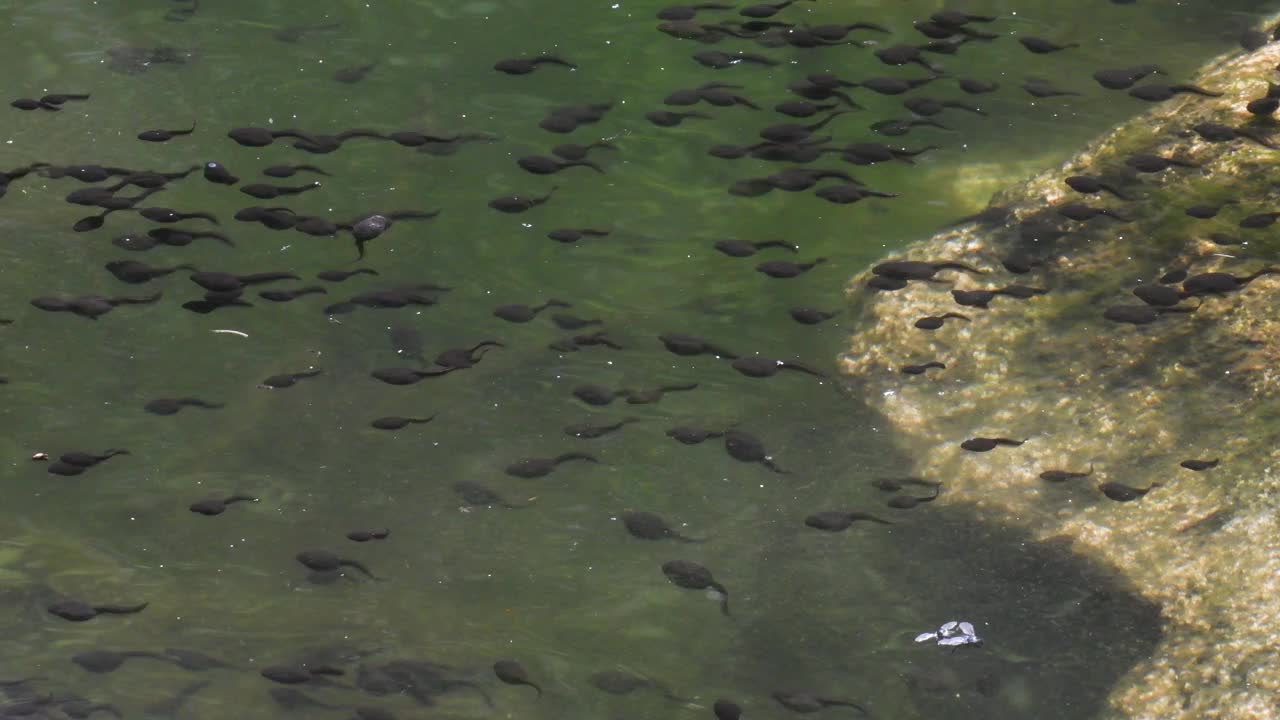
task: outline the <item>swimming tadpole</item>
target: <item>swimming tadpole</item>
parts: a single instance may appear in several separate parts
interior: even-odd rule
[[[552,187],[544,196],[515,195],[505,196],[493,199],[487,204],[491,208],[509,214],[522,213],[549,201],[559,187]]]
[[[967,322],[972,320],[970,317],[962,314],[949,312],[939,316],[928,316],[920,318],[914,322],[914,327],[919,329],[929,331],[936,330],[944,326],[946,320],[951,319],[963,320]]]
[[[433,415],[428,417],[418,418],[414,417],[388,416],[378,418],[370,422],[370,426],[376,429],[388,431],[398,430],[412,424],[425,424],[431,422],[435,416]]]
[[[509,503],[499,494],[487,486],[475,481],[463,480],[452,483],[451,488],[465,504],[473,506],[496,507],[511,509],[518,509],[528,507],[527,505],[518,505]]]
[[[501,348],[506,346],[502,343],[494,340],[484,340],[469,348],[456,348],[443,351],[436,356],[434,364],[447,368],[464,369],[474,367],[484,355],[488,348]]]
[[[517,661],[509,659],[503,659],[495,662],[492,667],[495,676],[503,683],[518,686],[522,685],[534,688],[539,699],[543,693],[541,687],[532,681],[526,668]]]
[[[59,456],[59,461],[66,464],[83,468],[93,467],[113,457],[132,454],[127,450],[116,448],[106,450],[100,454],[77,451],[64,453]]]
[[[103,614],[116,615],[136,614],[142,611],[149,605],[145,602],[131,605],[96,605],[80,600],[72,598],[65,598],[49,604],[46,609],[50,614],[72,622],[85,622]]]
[[[738,357],[731,362],[731,367],[744,376],[754,378],[764,378],[771,377],[783,370],[790,370],[821,378],[826,376],[822,373],[800,364],[758,356]]]
[[[217,516],[226,511],[229,505],[240,502],[258,502],[258,498],[248,495],[236,494],[231,496],[212,498],[208,498],[194,502],[189,506],[189,510],[194,513],[206,516]]]
[[[196,271],[195,266],[185,264],[162,268],[153,267],[137,261],[127,260],[118,260],[106,263],[103,267],[117,279],[128,284],[142,284],[157,278],[168,275],[179,270]]]
[[[152,414],[163,416],[169,416],[177,414],[183,407],[195,407],[205,409],[220,409],[224,407],[223,403],[210,402],[194,397],[182,397],[180,398],[160,398],[147,402],[144,406],[144,410]]]
[[[618,394],[626,397],[627,404],[651,404],[659,402],[669,392],[684,392],[691,391],[699,387],[698,383],[688,383],[676,385],[665,385],[652,388],[630,389],[622,389]]]
[[[573,461],[584,461],[594,463],[600,462],[595,457],[585,453],[573,452],[567,452],[552,458],[528,458],[517,461],[507,466],[503,472],[517,478],[530,479],[543,477],[549,474],[563,463]]]
[[[1062,482],[1071,479],[1087,477],[1093,475],[1093,466],[1090,465],[1089,470],[1085,472],[1069,471],[1057,469],[1047,470],[1040,473],[1039,478],[1047,482]]]
[[[732,458],[741,462],[761,464],[775,473],[785,474],[789,472],[777,466],[765,449],[762,442],[752,434],[738,430],[728,430],[723,434],[725,450]]]
[[[655,513],[642,511],[624,511],[620,516],[626,530],[634,537],[645,540],[658,540],[671,539],[686,543],[699,543],[704,542],[706,538],[695,538],[684,536],[671,528],[665,519]]]
[[[327,294],[327,290],[319,286],[308,286],[289,290],[265,290],[258,293],[259,297],[272,302],[290,302],[304,296],[314,294]]]
[[[804,521],[805,525],[811,528],[828,532],[839,532],[848,529],[855,521],[867,521],[887,525],[892,523],[888,521],[867,513],[855,511],[823,511],[808,515]]]
[[[839,315],[838,311],[824,311],[819,309],[808,307],[795,307],[788,310],[788,313],[794,321],[803,325],[816,325],[826,321]]]
[[[1104,310],[1103,318],[1113,322],[1135,325],[1145,325],[1153,323],[1162,316],[1169,313],[1181,313],[1185,314],[1194,312],[1199,306],[1191,307],[1157,307],[1145,305],[1118,305],[1109,307]]]
[[[372,377],[387,384],[401,386],[414,384],[424,379],[429,378],[441,377],[457,370],[457,368],[447,368],[440,370],[429,371],[405,367],[390,367],[376,369],[370,373]]]
[[[773,260],[760,263],[755,267],[757,271],[769,277],[777,279],[786,279],[798,277],[826,261],[826,259],[821,257],[809,262],[798,263],[782,260]]]
[[[332,573],[340,571],[344,567],[350,567],[359,571],[371,579],[376,580],[382,579],[373,574],[365,565],[357,561],[340,557],[333,553],[322,550],[306,550],[296,554],[295,559],[301,564],[311,570],[323,573]]]
[[[1097,194],[1103,192],[1107,192],[1118,199],[1127,201],[1133,199],[1119,190],[1112,185],[1095,176],[1087,175],[1068,176],[1064,181],[1071,189],[1083,194]]]
[[[1149,492],[1157,487],[1161,487],[1161,483],[1151,483],[1147,488],[1139,488],[1130,486],[1122,483],[1111,481],[1099,485],[1099,490],[1108,498],[1114,501],[1121,502],[1128,502],[1136,500],[1144,496]]]
[[[667,430],[665,435],[685,445],[697,445],[709,439],[718,439],[724,436],[723,432],[715,431],[688,426],[677,426]]]
[[[924,363],[905,365],[900,368],[900,373],[908,375],[922,375],[931,369],[945,369],[947,365],[938,361],[929,361]]]
[[[999,446],[1017,447],[1025,443],[1025,440],[1017,440],[1006,438],[998,438],[976,437],[963,441],[960,445],[962,449],[973,452],[987,452],[992,450]]]
[[[158,129],[143,131],[136,136],[140,140],[150,142],[165,142],[174,138],[192,134],[196,127],[194,121],[189,129],[180,129],[174,130]]]
[[[269,389],[282,389],[294,386],[301,380],[311,378],[322,374],[322,370],[312,370],[298,373],[290,373],[274,375],[265,379],[258,384],[258,388]]]
[[[680,588],[696,590],[711,589],[720,594],[722,615],[730,616],[729,605],[729,594],[727,589],[715,579],[707,568],[695,562],[684,560],[675,560],[666,562],[662,566],[662,572],[670,582]]]
[[[72,656],[71,661],[85,671],[96,674],[103,674],[112,672],[119,668],[128,660],[138,658],[147,658],[172,662],[172,659],[161,654],[148,651],[125,651],[91,650],[78,653]]]
[[[889,499],[886,503],[887,507],[902,510],[906,510],[914,508],[921,504],[931,502],[935,500],[939,497],[941,489],[940,482],[934,489],[933,494],[928,496],[904,495],[897,495]]]
[[[510,75],[522,75],[529,74],[537,70],[540,66],[549,64],[564,67],[571,70],[577,69],[577,65],[555,56],[546,54],[533,57],[522,57],[501,59],[492,68],[499,72]]]
[[[1035,54],[1046,54],[1060,51],[1068,49],[1080,47],[1079,43],[1074,43],[1060,44],[1041,38],[1033,36],[1022,36],[1018,38],[1020,43],[1029,51]]]
[[[703,355],[712,355],[731,359],[735,359],[739,356],[703,338],[683,333],[673,332],[660,334],[658,338],[665,348],[670,352],[677,355],[688,357]]]
[[[1194,459],[1184,460],[1180,462],[1180,466],[1187,469],[1198,472],[1218,467],[1220,460],[1216,458],[1212,460]]]
[[[617,431],[625,426],[639,421],[639,418],[626,418],[615,423],[607,424],[576,423],[564,427],[563,432],[567,435],[584,439],[596,439]]]

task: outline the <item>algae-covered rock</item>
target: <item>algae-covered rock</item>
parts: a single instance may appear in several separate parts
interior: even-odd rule
[[[908,248],[902,258],[967,262],[985,271],[982,275],[943,269],[932,282],[913,281],[903,290],[879,293],[865,287],[871,272],[852,279],[848,292],[861,318],[841,363],[849,381],[895,427],[903,454],[918,459],[912,473],[946,482],[938,504],[966,508],[982,521],[1015,528],[1041,540],[1068,538],[1074,552],[1120,572],[1144,599],[1161,607],[1163,638],[1153,654],[1116,682],[1110,701],[1117,717],[1154,718],[1276,717],[1280,656],[1274,641],[1280,618],[1280,529],[1275,513],[1280,341],[1280,275],[1261,275],[1238,291],[1182,299],[1179,312],[1158,313],[1154,323],[1135,325],[1106,319],[1103,310],[1115,305],[1143,305],[1130,291],[1180,269],[1248,276],[1276,261],[1274,230],[1235,227],[1247,215],[1280,209],[1270,170],[1280,163],[1280,152],[1261,135],[1271,126],[1244,112],[1247,100],[1263,96],[1280,60],[1280,43],[1252,52],[1219,59],[1192,82],[1222,96],[1178,95],[1096,141],[1064,165],[996,196],[993,210]],[[987,308],[958,306],[949,291],[1002,288],[1016,283],[1049,292],[1026,298],[996,295]],[[1107,192],[1083,196],[1064,184],[1064,177],[1098,175],[1128,201]],[[1218,123],[1259,136],[1211,142],[1190,129],[1200,123]],[[979,453],[962,450],[960,443],[972,437],[1015,437],[1026,444]],[[1125,159],[1142,152],[1194,164],[1141,173]],[[1122,219],[1070,220],[1061,211],[1071,202],[1111,210]],[[1134,501],[1115,502],[1098,489],[1109,482],[1154,490]],[[1212,222],[1187,217],[1184,207],[1236,199]],[[952,312],[968,316],[930,332],[914,327],[916,319]],[[1051,483],[1038,477],[1045,470],[1087,471],[1094,474]],[[1220,465],[1198,472],[1179,466],[1184,459],[1220,460]],[[901,367],[933,361],[947,366],[907,376]],[[1011,259],[1028,266],[1031,271],[1013,275],[1001,262]]]

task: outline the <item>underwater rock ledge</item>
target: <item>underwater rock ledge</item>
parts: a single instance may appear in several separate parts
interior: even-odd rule
[[[1258,123],[1244,110],[1247,100],[1264,95],[1280,61],[1280,41],[1250,53],[1232,53],[1209,64],[1192,84],[1224,93],[1218,98],[1179,94],[1095,141],[1068,162],[995,196],[992,207],[1004,208],[915,244],[894,257],[971,263],[986,274],[941,271],[948,284],[913,282],[898,292],[876,292],[866,287],[870,272],[852,278],[847,291],[857,318],[842,365],[848,383],[891,423],[902,453],[918,459],[910,472],[946,483],[938,502],[965,507],[984,521],[1018,528],[1039,539],[1070,538],[1074,552],[1119,571],[1143,598],[1162,607],[1164,639],[1153,655],[1118,680],[1110,700],[1113,718],[1280,718],[1280,525],[1275,514],[1280,461],[1280,372],[1280,275],[1263,275],[1239,292],[1205,296],[1194,313],[1163,315],[1151,324],[1135,326],[1103,319],[1104,307],[1141,302],[1129,292],[1139,283],[1152,285],[1168,271],[1251,273],[1280,261],[1280,241],[1272,230],[1238,229],[1233,221],[1250,213],[1280,210],[1270,171],[1280,165],[1280,152],[1246,139],[1210,143],[1187,131],[1199,122],[1280,130],[1278,123]],[[998,288],[1015,283],[1049,290],[1030,299],[997,296],[986,309],[956,305],[950,289]],[[1122,161],[1137,152],[1193,161],[1198,167],[1139,174]],[[1099,174],[1132,200],[1076,193],[1063,183],[1065,176]],[[1069,202],[1109,208],[1133,221],[1069,221],[1054,209]],[[960,442],[978,436],[1029,439],[1024,445],[980,453],[963,451]],[[1133,502],[1115,502],[1098,491],[1102,481],[1157,489]],[[1216,221],[1193,220],[1182,212],[1189,205],[1235,200]],[[917,319],[956,311],[970,317],[930,332],[913,327]],[[1058,483],[1039,479],[1045,469],[1089,470],[1095,474]],[[1000,261],[1015,255],[1034,264],[1027,274],[1011,275]],[[1188,458],[1221,459],[1221,465],[1198,473],[1179,466]],[[899,368],[933,360],[947,367],[905,376]],[[1245,245],[1217,244],[1209,238],[1216,230],[1249,240]]]

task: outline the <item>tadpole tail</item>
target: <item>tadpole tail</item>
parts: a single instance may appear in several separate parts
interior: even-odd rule
[[[718,582],[712,581],[708,586],[720,594],[720,607],[722,614],[728,617],[732,617],[729,607],[729,592],[723,585]]]
[[[788,363],[782,363],[782,369],[788,369],[797,371],[817,377],[827,377],[823,373],[811,369],[801,365]]]
[[[103,606],[94,606],[93,611],[103,614],[114,614],[118,615],[133,614],[140,612],[147,607],[149,603],[144,602],[139,604],[130,606],[109,605]]]
[[[1207,97],[1221,97],[1224,93],[1208,90],[1194,85],[1184,84],[1176,84],[1170,88],[1175,92],[1179,92],[1190,93]]]
[[[382,581],[383,579],[374,575],[366,566],[356,561],[343,561],[339,565],[355,568],[371,579],[377,581]]]
[[[985,271],[961,262],[948,261],[937,263],[934,267],[939,270],[950,269],[959,270],[976,274],[985,274]]]
[[[790,471],[781,468],[768,459],[763,459],[760,463],[773,472],[780,474],[790,474]]]

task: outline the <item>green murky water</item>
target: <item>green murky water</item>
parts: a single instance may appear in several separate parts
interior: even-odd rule
[[[868,481],[902,468],[879,421],[836,382],[788,372],[766,380],[741,377],[719,359],[670,356],[655,339],[662,331],[701,334],[734,351],[796,360],[830,373],[846,339],[839,317],[815,328],[795,324],[785,311],[794,305],[840,310],[845,279],[875,259],[982,205],[992,190],[1067,157],[1075,147],[1146,106],[1093,84],[1093,69],[1152,62],[1178,80],[1232,44],[1267,2],[1184,3],[1174,8],[1045,2],[966,3],[964,9],[1003,16],[991,29],[1082,42],[1084,50],[1030,57],[1010,36],[935,59],[951,74],[1001,82],[999,93],[970,99],[941,79],[926,94],[977,102],[990,116],[945,115],[952,132],[921,129],[900,142],[943,147],[915,163],[841,169],[899,198],[837,207],[803,192],[745,199],[725,194],[731,181],[779,169],[755,160],[723,161],[705,155],[708,144],[751,142],[790,82],[812,72],[919,77],[920,68],[887,68],[859,47],[762,50],[784,65],[709,71],[688,58],[704,46],[656,32],[657,2],[207,3],[186,23],[165,22],[170,3],[0,3],[9,96],[90,91],[92,99],[55,113],[5,110],[3,167],[36,161],[175,170],[217,159],[250,183],[266,165],[311,161],[332,173],[320,189],[277,203],[337,221],[387,209],[443,210],[432,223],[401,223],[370,244],[362,265],[382,274],[328,286],[329,295],[196,315],[178,307],[200,293],[180,272],[140,289],[117,283],[101,265],[122,258],[242,273],[356,268],[350,237],[318,238],[232,221],[235,210],[261,202],[194,176],[155,195],[153,204],[215,213],[236,247],[210,242],[129,254],[109,241],[149,225],[123,212],[92,233],[69,229],[88,210],[61,202],[80,183],[31,176],[14,182],[1,202],[5,284],[3,448],[10,461],[0,519],[0,667],[6,677],[40,675],[39,693],[75,693],[119,706],[127,717],[284,716],[257,670],[320,652],[349,672],[332,687],[302,686],[336,718],[358,705],[380,705],[404,717],[707,717],[716,697],[736,698],[755,716],[784,713],[768,695],[788,688],[857,701],[881,717],[1095,717],[1111,682],[1159,638],[1157,616],[1101,569],[945,508],[892,511]],[[331,155],[234,145],[224,131],[240,126],[487,132],[499,139],[440,157],[373,140],[353,140]],[[369,370],[403,364],[388,337],[390,326],[415,331],[428,353],[500,339],[478,367],[404,388],[373,381]],[[435,697],[436,707],[351,690],[358,666],[429,659],[476,683]],[[559,354],[545,346],[564,335],[545,318],[514,326],[490,315],[498,304],[565,299],[581,317],[599,317],[622,349]],[[941,7],[937,2],[807,2],[778,16],[815,24],[872,19],[896,31],[881,43],[919,42],[909,23]],[[733,82],[766,110],[710,108],[712,119],[663,130],[643,120],[668,92],[714,80]],[[786,239],[828,262],[801,278],[775,281],[752,270],[757,259],[729,259],[710,248],[717,238]],[[91,648],[201,650],[233,666],[199,675],[143,658],[105,676],[82,672],[68,658]],[[362,290],[427,281],[454,287],[437,306],[325,316],[319,308]],[[785,475],[730,459],[717,441],[687,448],[663,436],[675,424],[743,428],[761,437]],[[620,150],[595,155],[607,174],[574,167],[551,179],[525,174],[513,161],[565,141],[611,140]],[[96,322],[30,307],[37,295],[139,294],[163,291],[157,305],[119,308]],[[586,382],[622,387],[699,383],[654,405],[585,407],[569,391]],[[150,601],[143,614],[70,625],[43,609],[51,592],[107,602]],[[729,590],[733,618],[721,617],[713,599],[669,585],[659,566],[678,557],[703,562]],[[325,548],[367,564],[385,583],[354,577],[313,585],[293,554]],[[628,537],[616,517],[626,508],[658,512],[707,544],[648,543]],[[834,121],[837,141],[884,140],[864,128],[874,120],[906,115],[898,99],[855,92],[867,110]],[[113,447],[132,451],[72,479],[49,475],[30,455]],[[642,673],[693,702],[678,704],[651,692],[615,698],[586,681],[602,669]],[[566,137],[536,127],[550,106],[612,101],[605,120]],[[911,641],[950,618],[975,621],[988,646],[956,652]],[[111,47],[177,46],[188,60],[125,74],[106,61]],[[828,535],[803,526],[807,513],[844,508],[870,510],[895,522]],[[510,78],[489,69],[496,59],[553,50],[581,65]],[[503,475],[511,461],[574,451],[598,457],[528,481]],[[458,480],[481,481],[527,509],[465,508],[449,487]],[[487,669],[499,657],[519,658],[547,693],[500,685]],[[485,202],[510,193],[542,194],[559,185],[553,201],[520,216],[495,213]],[[188,395],[227,404],[158,418],[141,410],[149,399]],[[239,491],[261,499],[210,519],[187,512],[189,502]],[[1034,102],[1016,86],[1027,76],[1044,77],[1083,96]],[[566,437],[565,424],[638,419],[598,441]],[[438,415],[433,423],[387,434],[367,427],[379,415]],[[283,391],[258,390],[262,378],[315,366],[325,374]],[[567,246],[544,238],[551,228],[610,227],[612,235]],[[155,146],[133,139],[141,129],[189,127],[195,135]],[[148,708],[195,680],[210,681],[177,711]],[[291,44],[272,38],[284,26],[338,23]],[[391,527],[388,541],[358,545],[343,538],[352,529]],[[358,85],[333,82],[337,68],[379,63]],[[761,50],[732,39],[721,49]]]

